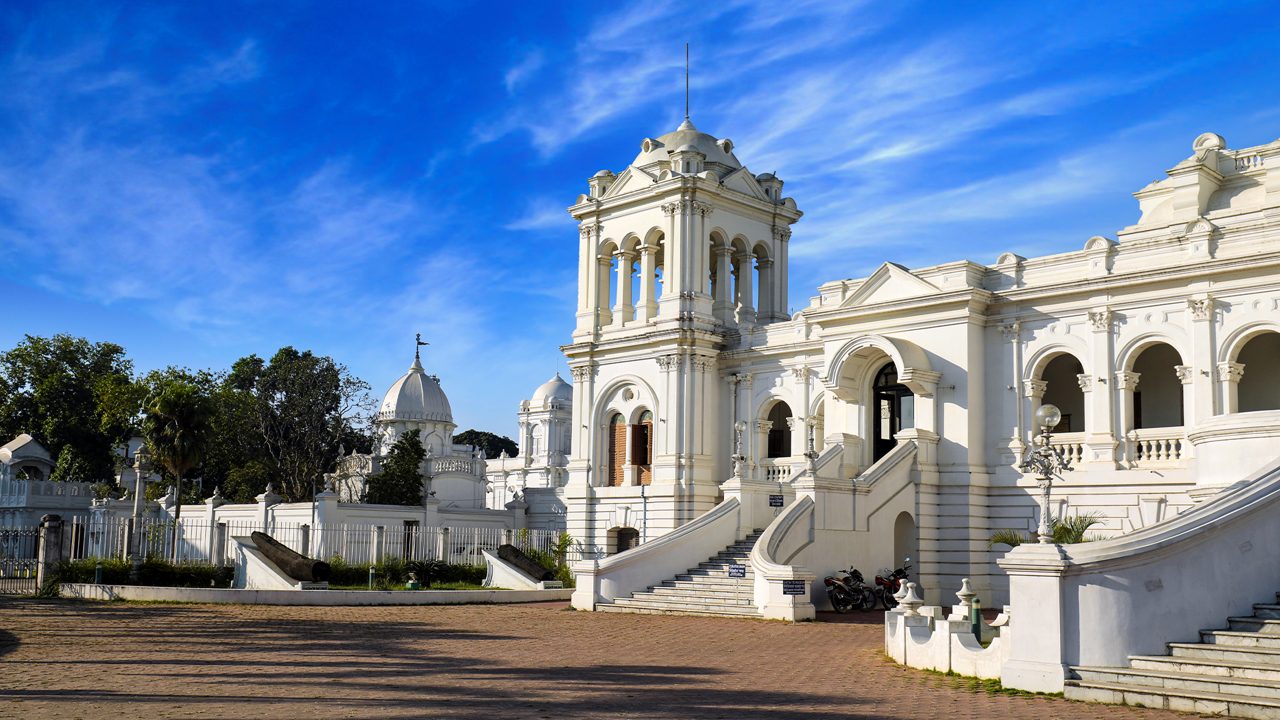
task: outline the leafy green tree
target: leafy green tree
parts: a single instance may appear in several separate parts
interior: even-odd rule
[[[196,384],[179,379],[172,379],[162,383],[145,401],[143,425],[144,435],[155,463],[170,473],[176,482],[178,502],[175,507],[172,547],[176,558],[179,520],[183,497],[182,479],[198,467],[207,444],[213,407],[210,399]]]
[[[113,343],[92,343],[85,339],[59,334],[49,338],[27,335],[17,346],[0,354],[0,435],[7,439],[27,431],[46,447],[55,458],[61,458],[65,447],[75,448],[59,478],[92,481],[114,478],[113,447],[126,436],[130,418],[137,415],[127,407],[137,399],[132,384],[132,366],[122,347]]]
[[[77,449],[70,445],[64,445],[57,457],[56,463],[49,479],[53,481],[65,482],[70,481],[85,481],[92,477],[91,463],[85,459]],[[109,483],[105,481],[98,481],[104,484],[114,486],[114,483]]]
[[[454,442],[461,444],[468,444],[478,447],[483,450],[487,458],[498,458],[504,450],[510,458],[518,456],[519,448],[515,441],[507,437],[484,431],[470,429],[454,435]]]
[[[423,479],[420,468],[426,453],[421,441],[419,430],[413,429],[404,433],[395,441],[382,462],[381,471],[369,478],[366,493],[366,502],[377,504],[406,505],[421,505],[423,500]]]
[[[280,481],[281,493],[287,500],[304,501],[311,498],[324,472],[334,469],[338,448],[345,438],[367,426],[374,409],[368,384],[350,374],[346,367],[327,357],[283,347],[266,363],[256,356],[243,358],[235,363],[226,380],[230,391],[248,394],[239,396],[245,403],[245,414],[236,416],[234,427],[252,427],[267,465]]]

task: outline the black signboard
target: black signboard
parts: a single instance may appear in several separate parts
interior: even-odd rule
[[[784,507],[784,495],[778,494],[770,494],[769,497],[769,507]]]
[[[739,564],[730,564],[728,572],[728,577],[733,578],[746,578],[746,566]]]
[[[804,595],[806,590],[806,580],[783,580],[783,595]]]

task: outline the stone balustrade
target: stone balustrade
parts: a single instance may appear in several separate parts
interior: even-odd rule
[[[989,625],[982,621],[976,602],[976,594],[970,589],[969,580],[965,578],[957,594],[958,601],[946,615],[941,607],[922,605],[915,583],[908,583],[898,595],[900,605],[885,614],[885,652],[896,662],[910,667],[988,679],[1000,679],[1002,665],[1008,657],[1009,643],[1005,635],[1011,632],[1009,607]]]
[[[1180,427],[1133,429],[1127,434],[1126,453],[1129,467],[1136,468],[1168,467],[1181,465],[1183,461],[1186,441],[1184,428]]]

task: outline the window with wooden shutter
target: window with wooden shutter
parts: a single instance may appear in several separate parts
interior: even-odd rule
[[[633,426],[632,435],[632,461],[638,468],[638,482],[642,485],[649,485],[652,480],[652,472],[651,468],[652,458],[652,412],[646,411],[640,415],[639,423]]]
[[[627,429],[624,418],[621,414],[614,414],[610,422],[608,442],[608,485],[613,486],[621,486],[624,482],[624,470]]]

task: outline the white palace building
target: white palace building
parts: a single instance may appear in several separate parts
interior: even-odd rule
[[[774,174],[753,174],[738,160],[733,142],[701,132],[687,118],[674,132],[641,141],[639,153],[623,171],[600,170],[569,210],[580,226],[576,328],[564,350],[573,375],[573,389],[555,387],[555,402],[572,402],[566,473],[538,484],[559,487],[571,536],[607,557],[579,564],[575,606],[586,609],[725,611],[698,600],[696,572],[682,592],[660,593],[690,568],[719,560],[746,563],[754,585],[733,613],[804,620],[825,603],[821,577],[851,564],[869,575],[913,557],[913,575],[929,603],[951,594],[965,577],[989,606],[1008,601],[1009,579],[996,562],[1006,548],[989,546],[992,532],[1011,528],[1035,533],[1039,518],[1037,483],[1018,466],[1036,434],[1032,413],[1049,402],[1063,411],[1052,441],[1075,466],[1054,484],[1053,515],[1099,514],[1101,536],[1123,535],[1171,519],[1279,461],[1280,429],[1280,142],[1234,151],[1213,132],[1195,138],[1190,155],[1136,194],[1141,216],[1114,237],[1088,237],[1079,249],[1032,259],[1007,251],[987,265],[965,259],[914,270],[887,262],[866,278],[826,282],[803,310],[788,314],[788,245],[801,211]]]

